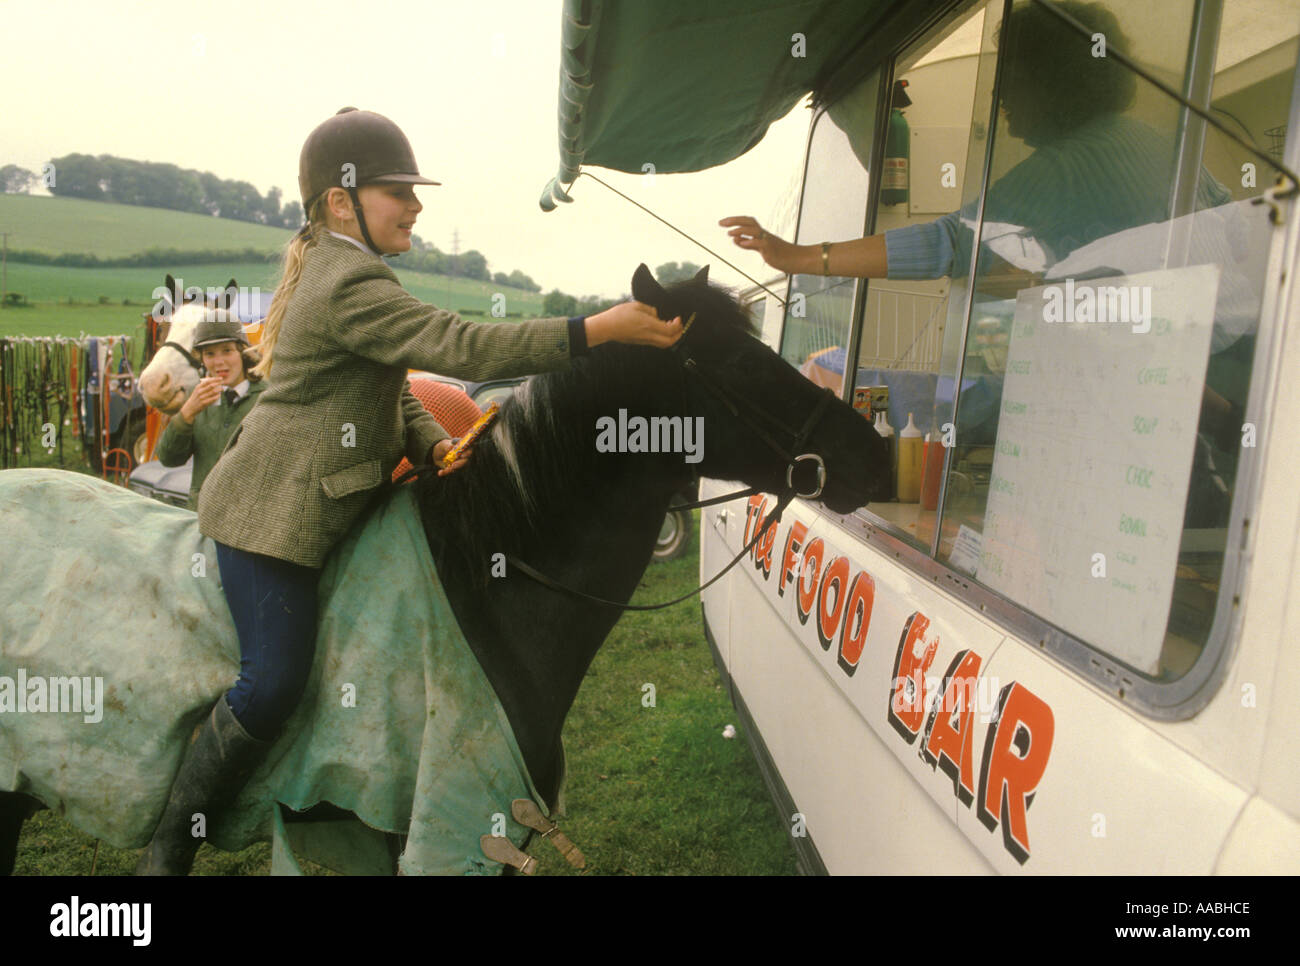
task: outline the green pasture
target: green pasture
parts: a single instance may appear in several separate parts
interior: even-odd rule
[[[780,875],[797,873],[788,827],[770,801],[727,695],[723,692],[703,631],[697,598],[664,611],[625,614],[591,665],[567,722],[564,735],[568,764],[567,815],[559,824],[588,859],[585,873],[571,869],[550,844],[537,840],[530,849],[542,875]],[[28,821],[21,837],[15,873],[29,875],[89,875],[96,842],[47,809]],[[697,584],[699,511],[689,553],[675,562],[650,566],[634,602],[654,602],[685,593]],[[232,855],[203,845],[197,857],[195,875],[264,875],[270,871],[270,847],[264,843]],[[139,853],[100,844],[95,866],[96,875],[128,874]],[[643,684],[655,686],[655,707],[643,706]],[[737,738],[728,741],[721,734],[728,722],[737,725]]]
[[[9,235],[8,248],[57,254],[86,252],[105,258],[128,256],[154,248],[226,250],[252,248],[272,255],[281,250],[292,235],[290,230],[178,211],[77,199],[10,194],[0,195],[0,225]]]
[[[33,305],[0,309],[0,335],[77,335],[84,331],[90,335],[132,334],[121,326],[142,324],[142,314],[154,306],[153,291],[164,284],[166,270],[155,268],[77,268],[9,263],[8,268],[8,291],[22,294]],[[407,291],[424,302],[455,311],[474,310],[484,313],[482,320],[491,320],[492,297],[497,291],[505,296],[505,310],[511,317],[538,317],[542,311],[543,295],[481,281],[409,271],[395,266],[396,274]],[[229,263],[177,267],[171,273],[184,287],[221,288],[233,277],[239,285],[272,293],[279,278],[279,261],[263,263]]]

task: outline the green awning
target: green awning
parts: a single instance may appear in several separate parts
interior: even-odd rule
[[[565,0],[559,111],[560,166],[540,200],[544,211],[569,198],[562,186],[571,185],[583,164],[639,173],[652,163],[657,174],[696,171],[731,161],[756,145],[772,124],[811,91],[821,91],[846,61],[863,62],[882,24],[894,35],[901,19],[919,20],[933,5],[899,0],[659,0],[649,3],[620,0]]]

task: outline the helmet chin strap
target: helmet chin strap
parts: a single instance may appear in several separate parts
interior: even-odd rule
[[[356,187],[349,187],[348,190],[353,203],[354,209],[364,241],[372,251],[381,256],[385,254],[378,247],[374,242],[369,234],[364,215]]]

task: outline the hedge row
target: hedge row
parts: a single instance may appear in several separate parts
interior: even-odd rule
[[[106,258],[87,253],[69,253],[53,254],[45,252],[12,249],[7,255],[10,262],[78,268],[140,268],[157,267],[170,268],[174,266],[219,263],[271,262],[279,256],[249,247],[242,249],[181,250],[170,248],[152,248],[130,255]]]

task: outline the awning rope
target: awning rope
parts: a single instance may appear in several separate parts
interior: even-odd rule
[[[590,178],[684,237],[750,281],[776,299],[783,307],[787,301],[765,285],[689,234],[674,225],[651,210],[587,171],[582,169],[578,174],[579,178],[584,176]],[[565,188],[571,188],[576,179]]]

